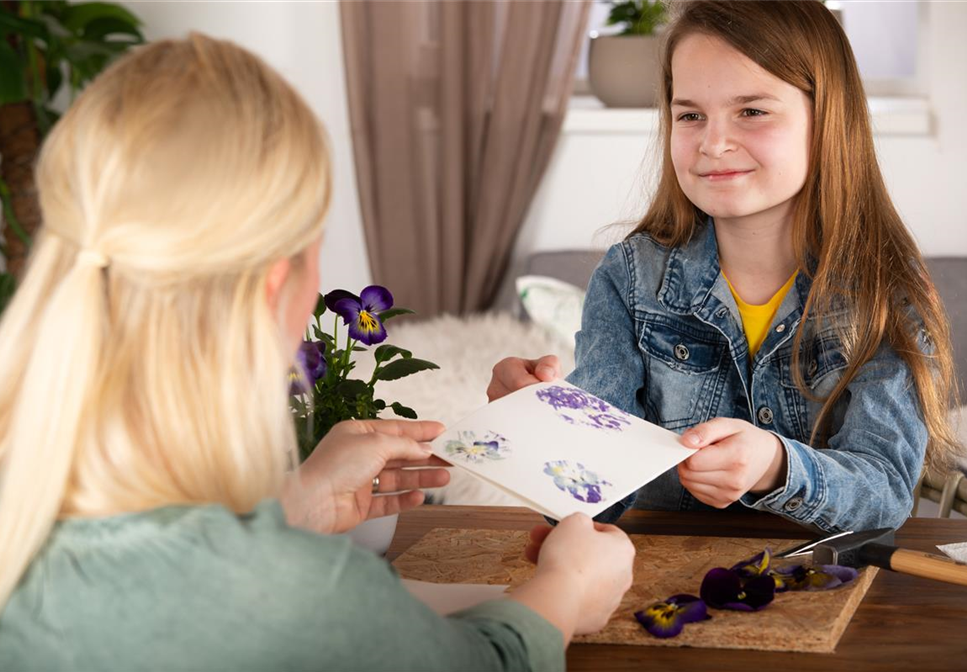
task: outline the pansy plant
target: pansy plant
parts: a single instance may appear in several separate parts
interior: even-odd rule
[[[674,637],[680,634],[686,624],[712,618],[706,613],[709,608],[739,611],[756,611],[766,608],[778,593],[801,590],[810,591],[828,590],[848,584],[857,578],[858,572],[852,568],[834,565],[775,567],[772,563],[772,553],[767,547],[761,553],[735,564],[729,569],[718,567],[708,570],[702,582],[699,597],[688,595],[675,595],[662,602],[657,602],[634,614],[639,623],[652,635],[662,638]]]
[[[416,411],[397,402],[389,403],[375,396],[375,386],[378,381],[395,380],[421,371],[439,368],[435,363],[413,357],[411,352],[384,342],[387,337],[385,322],[399,315],[412,314],[411,310],[393,306],[393,295],[384,287],[372,284],[357,295],[338,289],[320,296],[290,376],[290,403],[296,423],[301,459],[305,459],[330,429],[338,422],[349,419],[374,419],[387,407],[400,417],[416,419]],[[349,377],[355,366],[354,356],[379,343],[373,351],[376,365],[368,381]],[[334,315],[330,332],[323,327],[323,318],[328,311]],[[340,347],[340,321],[346,329],[345,339]]]

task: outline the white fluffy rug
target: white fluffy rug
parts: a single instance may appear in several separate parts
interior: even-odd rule
[[[397,401],[414,409],[421,419],[434,419],[449,425],[487,403],[486,391],[493,367],[499,360],[509,356],[536,358],[546,354],[555,354],[560,358],[564,376],[574,367],[573,351],[562,351],[561,345],[533,323],[524,323],[507,313],[485,313],[461,318],[445,316],[421,322],[401,323],[389,322],[387,342],[413,352],[414,357],[430,360],[440,366],[439,370],[422,372],[400,380],[377,383],[377,395],[389,403]],[[507,495],[454,467],[451,471],[451,483],[443,488],[429,491],[433,503],[492,505],[519,505]],[[355,377],[368,378],[373,368],[372,354],[360,353]],[[390,410],[383,417],[394,417]]]

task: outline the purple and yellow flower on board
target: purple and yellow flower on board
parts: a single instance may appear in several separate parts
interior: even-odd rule
[[[777,585],[777,592],[794,591],[798,590],[809,591],[821,591],[837,588],[843,585],[850,583],[858,577],[858,571],[852,568],[838,565],[829,565],[809,566],[797,565],[789,568],[777,568],[772,570],[772,575]]]
[[[608,500],[602,493],[602,487],[611,486],[610,482],[601,478],[595,473],[587,469],[580,463],[571,463],[565,460],[546,462],[542,472],[552,477],[555,485],[561,490],[569,494],[576,500],[588,503],[597,503]]]
[[[326,375],[327,367],[324,355],[325,343],[310,341],[303,341],[296,354],[296,362],[289,375],[290,389],[290,395],[301,395],[312,389],[316,382]]]
[[[771,568],[770,565],[772,557],[771,549],[767,547],[763,551],[749,559],[743,560],[733,566],[730,571],[737,572],[740,577],[744,579],[768,574]]]
[[[599,429],[620,431],[630,424],[629,415],[623,411],[614,407],[597,397],[577,388],[558,385],[555,385],[540,389],[536,393],[537,398],[555,410],[562,419],[571,424],[578,424]]]
[[[748,579],[742,579],[736,571],[719,567],[711,569],[704,577],[700,590],[700,596],[707,605],[714,608],[742,611],[757,611],[766,607],[774,598],[777,585],[771,576],[754,576]]]
[[[681,632],[686,624],[707,620],[712,617],[708,615],[706,604],[699,598],[691,595],[681,594],[669,597],[664,601],[653,604],[643,610],[634,613],[636,620],[651,634],[660,638],[668,638],[676,636]]]
[[[379,343],[386,339],[386,332],[378,313],[391,309],[393,302],[392,294],[383,286],[371,285],[361,291],[359,298],[344,290],[335,290],[326,295],[325,300],[326,306],[343,318],[344,322],[349,328],[350,337],[367,345]]]
[[[458,438],[450,440],[446,443],[445,450],[448,456],[459,459],[468,463],[480,463],[505,459],[511,453],[506,438],[494,432],[488,432],[478,439],[473,431],[463,431],[458,433]]]

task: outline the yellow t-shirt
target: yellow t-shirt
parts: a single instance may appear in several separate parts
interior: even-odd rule
[[[765,338],[774,317],[782,301],[794,282],[798,272],[794,273],[787,281],[766,304],[758,305],[749,304],[742,300],[723,271],[723,275],[738,306],[749,347],[750,357],[754,357]]]

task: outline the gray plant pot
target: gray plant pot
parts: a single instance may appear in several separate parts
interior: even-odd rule
[[[660,80],[659,63],[659,38],[654,36],[613,36],[592,34],[590,38],[589,59],[589,86],[593,94],[608,107],[655,107],[657,99],[657,87]]]

